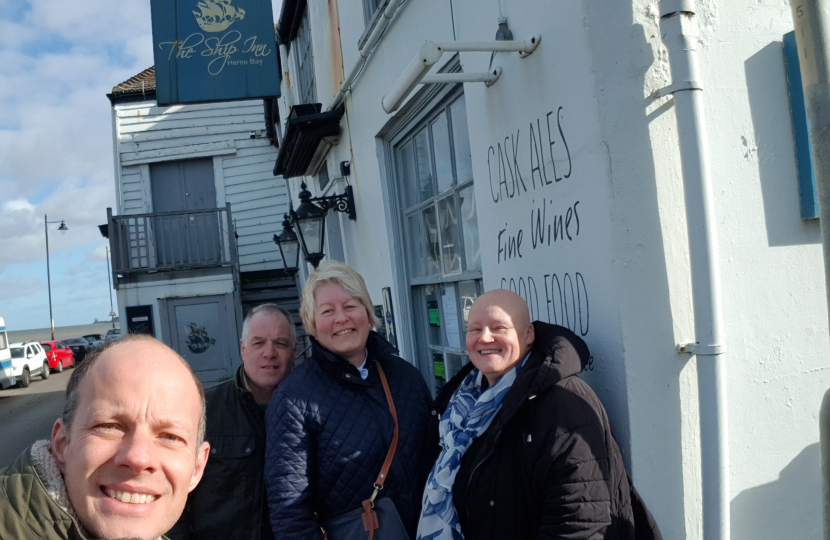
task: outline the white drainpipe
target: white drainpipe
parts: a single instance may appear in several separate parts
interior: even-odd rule
[[[342,102],[355,80],[362,70],[367,62],[370,55],[377,44],[381,39],[386,29],[391,22],[397,10],[407,0],[390,0],[383,13],[372,32],[359,52],[359,57],[330,104],[327,110],[332,110],[338,107]]]
[[[693,0],[660,0],[660,26],[663,42],[668,50],[673,82],[669,88],[656,92],[657,96],[673,93],[679,136],[688,228],[696,343],[682,346],[681,351],[694,353],[697,357],[700,419],[703,503],[703,540],[728,540],[730,536],[730,503],[727,399],[726,389],[727,377],[715,212],[701,82],[697,58],[698,28]]]

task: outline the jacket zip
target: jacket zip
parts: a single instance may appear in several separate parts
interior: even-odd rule
[[[469,477],[465,491],[467,501],[469,501],[469,492],[474,476],[479,469],[493,454],[497,445],[497,443],[503,432],[501,428],[495,435],[493,439],[488,452],[474,467]],[[515,412],[504,423],[505,426],[517,416],[523,407],[524,403],[517,406]],[[529,401],[537,396],[535,393],[529,392],[531,395],[523,399],[523,401]],[[465,512],[468,522],[471,521],[469,513],[470,506],[468,503]]]
[[[483,463],[492,456],[495,450],[496,444],[502,433],[501,429],[494,437],[488,453],[475,465],[471,473],[465,490],[465,495],[468,502],[469,500],[469,492],[474,476]],[[468,522],[471,521],[469,513],[470,505],[468,503],[465,512]]]

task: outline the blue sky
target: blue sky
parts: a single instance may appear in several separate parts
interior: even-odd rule
[[[152,65],[152,39],[149,0],[85,0],[76,3],[63,0],[0,0],[0,227],[0,315],[10,330],[49,327],[44,224],[45,213],[52,220],[64,220],[70,230],[64,235],[57,233],[57,225],[50,225],[49,238],[53,310],[56,326],[84,324],[107,319],[110,304],[105,245],[96,226],[106,221],[106,208],[115,206],[111,108],[106,96],[112,87]],[[273,0],[275,18],[282,0]]]

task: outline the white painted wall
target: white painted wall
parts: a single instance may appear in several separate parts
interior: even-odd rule
[[[283,264],[277,247],[273,241],[273,235],[281,230],[282,215],[288,210],[288,198],[284,180],[272,174],[278,150],[265,137],[263,101],[251,101],[159,107],[153,101],[119,104],[113,106],[116,173],[116,189],[119,194],[118,214],[152,213],[152,198],[148,164],[159,161],[213,157],[218,208],[230,202],[239,237],[238,241],[241,272],[282,268]],[[261,136],[250,138],[254,131],[259,131]]]
[[[358,221],[342,220],[346,260],[365,276],[376,304],[383,286],[394,286],[396,262],[388,247],[399,241],[384,214],[385,157],[376,137],[389,119],[379,103],[424,40],[490,40],[495,34],[498,15],[506,16],[517,40],[542,33],[542,46],[529,58],[499,53],[492,62],[504,69],[501,80],[489,89],[479,84],[465,85],[486,289],[515,283],[533,299],[531,306],[542,320],[562,321],[548,302],[553,274],[574,284],[578,316],[567,321],[584,336],[595,357],[595,371],[585,376],[605,403],[636,483],[668,539],[701,539],[701,494],[696,359],[676,354],[675,346],[694,338],[685,207],[675,118],[670,97],[655,101],[650,93],[671,82],[667,54],[660,40],[656,2],[633,0],[627,2],[544,0],[408,0],[346,100],[343,136],[327,160],[334,179],[338,161],[351,159]],[[800,220],[791,124],[780,41],[793,25],[786,0],[741,0],[729,3],[699,0],[698,18],[701,29],[700,54],[714,183],[727,347],[733,539],[821,538],[821,520],[817,420],[821,397],[830,384],[830,346],[818,223]],[[324,49],[332,28],[339,28],[345,67],[353,65],[364,24],[358,0],[339,1],[339,26],[321,5],[311,11],[319,97],[325,105],[337,88]],[[534,249],[532,220],[544,203],[546,220],[572,217],[564,237]],[[497,146],[509,147],[504,167],[509,179],[517,164],[527,191],[510,180],[494,201],[500,165]],[[464,71],[481,71],[489,65],[489,53],[462,53]],[[504,260],[498,237],[523,235],[521,253]],[[399,332],[411,340],[411,316],[398,310]],[[532,124],[541,163],[529,132]]]
[[[149,281],[132,284],[122,284],[117,291],[119,310],[119,319],[127,322],[126,311],[126,307],[149,305],[153,306],[154,331],[157,339],[162,339],[161,320],[161,314],[159,310],[159,299],[178,298],[230,294],[234,292],[232,274],[223,275],[194,277],[173,279],[161,281]],[[122,328],[122,334],[127,334],[127,323]]]

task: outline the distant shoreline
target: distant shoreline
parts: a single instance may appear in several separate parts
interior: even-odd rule
[[[110,321],[92,324],[57,327],[55,329],[55,339],[60,340],[92,334],[104,334],[113,327]],[[10,343],[25,341],[44,341],[51,340],[51,328],[42,328],[40,329],[18,330],[7,330],[8,339]],[[120,328],[119,322],[115,322],[115,328]]]

